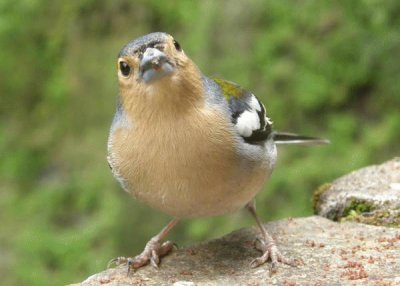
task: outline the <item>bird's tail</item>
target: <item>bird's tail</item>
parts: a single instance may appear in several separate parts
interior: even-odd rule
[[[329,144],[330,142],[329,140],[320,138],[314,137],[305,136],[291,133],[281,132],[274,132],[273,135],[273,139],[276,144],[302,144],[306,145],[323,144]]]

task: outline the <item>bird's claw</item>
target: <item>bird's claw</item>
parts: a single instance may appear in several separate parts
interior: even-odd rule
[[[302,260],[298,259],[291,259],[287,258],[283,255],[281,253],[275,244],[274,240],[269,241],[265,241],[257,238],[255,242],[255,248],[264,254],[263,255],[251,261],[250,265],[253,269],[265,263],[270,259],[271,261],[271,273],[276,273],[277,269],[278,262],[292,266],[296,267],[300,265],[304,264]]]
[[[151,239],[146,245],[142,253],[134,257],[117,257],[109,261],[107,267],[109,268],[113,265],[119,266],[120,265],[127,265],[127,273],[129,273],[131,269],[135,270],[150,263],[153,267],[158,268],[160,261],[160,257],[164,256],[170,252],[174,247],[174,243],[167,241],[161,244],[157,239]]]
[[[111,259],[107,264],[107,269],[112,267],[113,265],[117,266],[128,263],[128,258],[124,257],[118,257]]]

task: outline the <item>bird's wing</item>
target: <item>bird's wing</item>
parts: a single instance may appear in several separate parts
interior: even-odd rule
[[[231,113],[231,121],[239,135],[248,143],[255,143],[264,141],[269,137],[272,132],[272,121],[267,116],[265,108],[259,99],[253,94],[245,90],[235,83],[216,78],[212,78],[220,88],[229,106]]]

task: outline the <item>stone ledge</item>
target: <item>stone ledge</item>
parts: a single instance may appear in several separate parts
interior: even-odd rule
[[[253,241],[258,232],[257,228],[241,229],[221,238],[175,251],[163,259],[159,269],[147,266],[127,276],[125,267],[120,267],[103,271],[88,278],[84,282],[73,285],[91,286],[96,285],[169,285],[181,286],[198,285],[376,285],[400,285],[400,229],[366,225],[353,222],[337,223],[319,216],[282,220],[269,223],[265,226],[275,239],[280,250],[285,254],[291,257],[304,259],[305,264],[297,268],[279,264],[278,272],[270,276],[268,264],[254,269],[250,268],[249,264],[252,259],[260,255],[253,247]]]

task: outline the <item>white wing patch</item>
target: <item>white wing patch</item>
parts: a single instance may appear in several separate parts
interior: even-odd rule
[[[256,110],[257,111],[261,111],[261,107],[259,102],[253,94],[251,94],[250,102],[249,103],[250,107]]]
[[[272,122],[265,114],[265,108],[255,96],[251,93],[249,100],[248,98],[247,104],[249,108],[241,113],[237,120],[235,125],[236,129],[241,136],[246,138],[252,136],[254,131],[258,130],[259,131],[264,131],[266,127],[265,123],[272,126]],[[263,122],[260,116],[260,112],[265,116]],[[260,126],[262,122],[263,126]]]
[[[241,136],[245,137],[249,137],[252,135],[253,131],[259,129],[260,127],[260,119],[258,115],[256,110],[252,109],[253,110],[247,110],[245,111],[238,117],[236,125],[235,125],[238,132]]]

